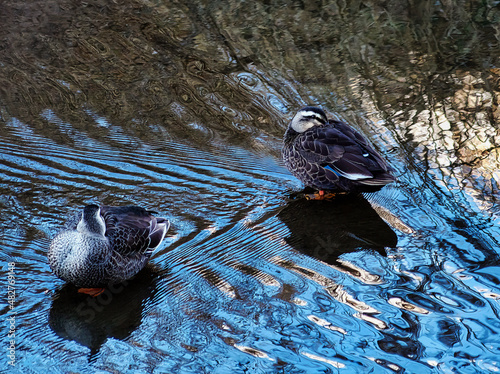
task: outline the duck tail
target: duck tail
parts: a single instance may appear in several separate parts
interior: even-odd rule
[[[373,178],[358,180],[359,183],[371,186],[384,186],[397,180],[395,176],[389,173],[385,173],[374,176]]]
[[[151,252],[151,255],[155,253],[157,249],[163,240],[170,226],[170,222],[166,219],[161,217],[157,217],[151,221],[150,232],[149,236],[150,242],[147,252]]]

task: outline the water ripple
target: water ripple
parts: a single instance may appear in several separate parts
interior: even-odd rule
[[[12,372],[151,373],[478,373],[498,371],[500,319],[498,193],[498,43],[494,30],[499,11],[481,1],[466,6],[437,1],[410,14],[397,5],[344,6],[344,1],[286,5],[257,2],[198,3],[194,2],[6,2],[2,4],[0,36],[0,204],[1,288],[9,290],[8,265],[15,263],[16,365]],[[80,294],[53,275],[45,258],[50,239],[67,218],[87,203],[142,205],[171,220],[170,232],[148,266],[126,284],[112,286],[95,299]],[[285,125],[301,105],[320,105],[334,118],[346,120],[368,136],[396,170],[399,181],[374,194],[317,202],[295,198],[302,185],[282,165],[280,151]],[[4,297],[0,302],[2,315],[8,315],[11,307]],[[1,347],[12,344],[3,333]],[[1,354],[0,364],[6,367],[7,355]]]

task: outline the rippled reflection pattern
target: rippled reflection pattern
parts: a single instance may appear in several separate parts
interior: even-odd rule
[[[15,373],[368,373],[480,373],[500,371],[499,182],[499,32],[500,14],[496,2],[405,2],[398,1],[246,2],[98,1],[58,1],[2,2],[0,14],[0,234],[2,273],[0,285],[5,291],[0,302],[1,314],[12,318],[2,327],[0,368]],[[138,276],[94,299],[78,294],[51,274],[46,258],[47,246],[65,218],[87,203],[144,206],[168,218],[173,225],[158,253]],[[280,157],[281,140],[289,118],[306,103],[321,106],[331,116],[348,122],[367,136],[396,170],[399,182],[373,194],[339,198],[329,202],[305,201],[299,197],[302,186],[283,166]],[[14,356],[8,355],[14,338]]]

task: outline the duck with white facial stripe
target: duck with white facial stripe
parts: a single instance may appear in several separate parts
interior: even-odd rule
[[[324,111],[316,107],[309,106],[299,110],[290,123],[285,133],[282,154],[285,165],[290,171],[308,187],[315,189],[318,193],[305,195],[310,199],[321,199],[333,197],[337,193],[349,193],[372,192],[377,191],[387,184],[395,181],[392,168],[388,164],[363,136],[345,123],[334,120],[328,120]]]

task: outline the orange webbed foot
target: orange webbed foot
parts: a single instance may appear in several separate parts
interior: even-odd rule
[[[93,297],[96,297],[102,294],[105,290],[105,288],[79,288],[78,291],[78,293],[83,293],[89,295]]]
[[[321,190],[317,191],[317,192],[309,194],[305,194],[305,198],[308,200],[328,200],[333,199],[340,193],[326,192],[323,190]]]

